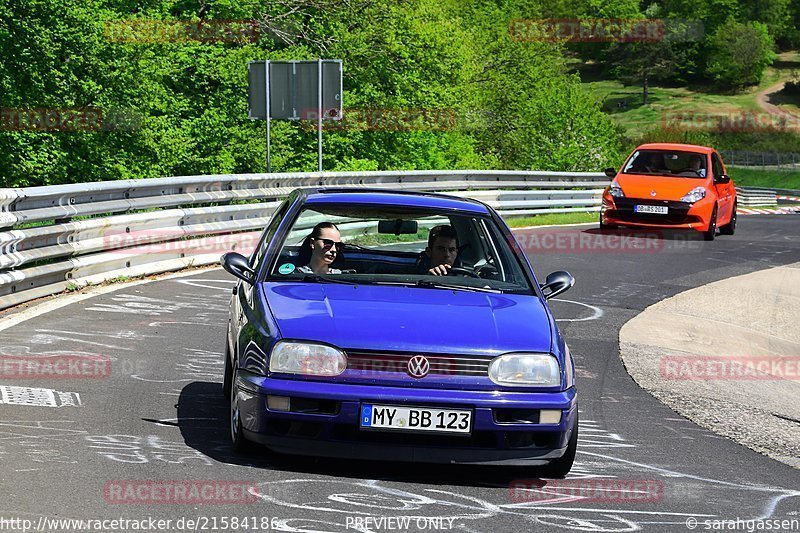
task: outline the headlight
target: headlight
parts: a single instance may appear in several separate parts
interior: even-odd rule
[[[494,359],[489,366],[489,378],[496,384],[510,386],[540,386],[544,387],[559,386],[561,382],[559,365],[557,359],[552,354],[520,353],[503,355]]]
[[[706,194],[706,190],[705,187],[699,186],[692,190],[683,197],[681,198],[681,202],[694,203],[704,198]]]
[[[609,192],[611,196],[617,198],[621,198],[626,197],[622,189],[616,179],[612,181],[610,187]]]
[[[347,362],[345,354],[339,350],[331,346],[320,344],[291,341],[279,341],[273,348],[270,358],[269,368],[271,372],[324,376],[335,376],[341,374],[346,368]]]

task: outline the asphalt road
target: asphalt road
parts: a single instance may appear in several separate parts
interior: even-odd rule
[[[632,241],[637,247],[618,248],[625,238],[579,227],[520,232],[540,279],[552,270],[567,269],[577,278],[577,285],[552,306],[578,364],[581,427],[576,466],[566,480],[509,492],[536,473],[508,467],[407,465],[275,456],[264,451],[246,455],[232,454],[228,442],[227,404],[220,394],[223,347],[231,280],[221,269],[134,286],[79,302],[0,332],[0,351],[4,356],[95,355],[111,364],[93,369],[94,378],[5,378],[0,381],[0,520],[29,520],[41,530],[132,531],[136,528],[107,522],[60,528],[39,518],[172,520],[168,531],[236,530],[329,531],[449,530],[464,531],[688,531],[687,522],[707,531],[704,520],[794,519],[790,527],[800,531],[800,471],[760,455],[685,420],[640,389],[627,375],[619,358],[617,337],[620,327],[648,305],[695,286],[768,267],[800,261],[800,215],[742,217],[736,236],[709,242],[677,236],[644,236]],[[168,498],[167,487],[204,487],[211,480],[230,482],[194,500],[152,502],[148,498]],[[239,517],[239,528],[223,527],[225,517]],[[709,316],[725,317],[725,308],[709,308]],[[236,490],[251,485],[255,496]],[[163,493],[148,490],[160,483]],[[186,519],[201,521],[187,528]]]

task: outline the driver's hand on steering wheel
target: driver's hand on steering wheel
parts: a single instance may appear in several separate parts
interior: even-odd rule
[[[444,276],[448,275],[449,268],[452,268],[451,265],[445,263],[429,269],[428,273],[429,275]]]

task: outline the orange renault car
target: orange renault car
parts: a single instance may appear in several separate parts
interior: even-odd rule
[[[612,168],[606,169],[605,174],[614,179],[603,193],[600,221],[600,229],[613,228],[620,225],[632,227],[683,228],[696,230],[702,232],[705,240],[714,240],[718,228],[721,234],[731,235],[735,232],[737,204],[734,184],[727,174],[720,155],[712,148],[694,145],[655,143],[642,145],[635,149],[619,172]]]

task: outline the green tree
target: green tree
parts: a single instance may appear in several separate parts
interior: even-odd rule
[[[706,71],[708,77],[724,88],[740,88],[746,85],[752,85],[760,82],[764,72],[776,57],[774,51],[774,41],[770,35],[766,25],[757,22],[741,23],[729,18],[709,39],[709,53]]]
[[[649,85],[651,81],[663,81],[669,79],[674,73],[676,69],[676,59],[669,41],[664,40],[656,42],[619,43],[609,49],[608,55],[611,59],[611,71],[613,75],[625,83],[631,85],[639,82],[642,86],[643,105],[649,105]]]

